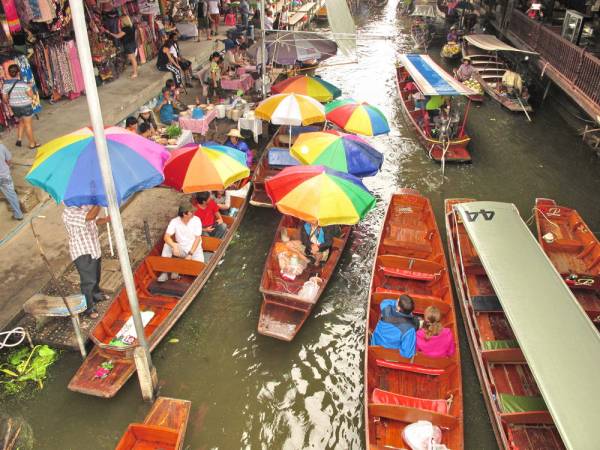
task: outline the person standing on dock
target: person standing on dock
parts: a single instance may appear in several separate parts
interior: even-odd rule
[[[104,296],[100,290],[101,264],[101,249],[97,225],[101,225],[110,221],[110,217],[97,218],[100,211],[100,206],[85,205],[81,206],[65,206],[62,217],[68,235],[70,256],[80,276],[80,289],[86,299],[87,307],[85,314],[94,320],[99,316],[94,304],[103,300]]]
[[[23,213],[22,213],[18,197],[15,191],[13,182],[10,171],[10,167],[12,156],[9,150],[4,144],[0,143],[0,191],[5,197],[13,211],[13,217],[17,220],[23,220]]]

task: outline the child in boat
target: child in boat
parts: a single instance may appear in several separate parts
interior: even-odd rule
[[[423,327],[416,332],[416,350],[426,356],[436,358],[449,357],[455,354],[455,343],[453,335],[450,329],[444,327],[441,323],[441,314],[439,309],[433,306],[429,306],[424,313],[424,320]]]
[[[408,295],[401,295],[398,300],[388,299],[383,299],[380,305],[381,317],[376,326],[371,339],[371,345],[377,345],[392,349],[398,349],[403,357],[410,358],[414,356],[416,348],[416,331],[419,327],[419,320],[413,315],[414,305],[414,300]]]

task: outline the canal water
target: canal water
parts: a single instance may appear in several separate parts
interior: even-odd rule
[[[364,448],[363,391],[363,357],[365,308],[374,249],[388,197],[399,187],[415,188],[431,199],[443,234],[443,200],[452,196],[514,202],[525,219],[529,218],[535,197],[549,197],[578,209],[594,231],[600,229],[600,210],[597,206],[600,162],[549,106],[538,108],[531,124],[522,115],[511,115],[490,101],[472,110],[468,130],[472,137],[473,164],[447,167],[444,179],[438,165],[430,161],[418,144],[398,105],[394,77],[396,56],[411,49],[406,23],[396,17],[394,0],[379,13],[359,14],[356,20],[361,34],[374,38],[358,42],[358,63],[334,66],[320,70],[323,77],[342,88],[344,94],[379,106],[389,118],[392,133],[372,140],[385,155],[383,171],[365,182],[379,200],[377,208],[356,228],[328,290],[295,340],[289,344],[256,334],[261,297],[258,288],[264,261],[279,219],[273,210],[250,208],[240,228],[239,235],[205,288],[153,355],[161,383],[160,395],[192,400],[192,412],[186,438],[186,449],[355,449]],[[20,415],[33,426],[37,450],[112,449],[129,422],[141,421],[150,406],[142,402],[135,378],[112,400],[102,400],[67,391],[66,385],[80,363],[77,353],[65,354],[54,367],[44,389],[30,399],[4,401],[0,408],[14,415]],[[466,449],[492,449],[496,447],[466,341],[461,328]],[[345,60],[336,56],[328,65]]]

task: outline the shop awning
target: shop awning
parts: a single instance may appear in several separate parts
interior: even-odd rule
[[[529,54],[536,54],[538,53],[519,49],[511,46],[501,41],[493,35],[485,34],[477,34],[473,35],[467,35],[463,38],[471,44],[477,47],[487,51],[500,51],[517,52]]]
[[[404,54],[400,56],[400,62],[407,70],[420,91],[426,96],[432,96],[436,95],[447,96],[468,96],[476,94],[446,72],[427,55],[419,54]]]
[[[445,14],[441,11],[439,9],[436,1],[431,1],[417,0],[414,5],[414,9],[410,16],[417,16],[433,18],[445,18]]]
[[[569,449],[589,449],[598,447],[598,437],[592,432],[598,424],[598,406],[600,402],[600,391],[598,387],[598,375],[600,371],[600,336],[561,277],[545,254],[513,204],[496,202],[470,202],[455,206],[483,265],[536,381],[565,445]]]

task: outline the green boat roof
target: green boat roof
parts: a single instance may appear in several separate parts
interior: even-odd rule
[[[600,373],[600,335],[595,328],[520,216],[514,204],[482,201],[458,204],[453,207],[460,215],[501,304],[566,447],[572,449],[589,449],[598,447],[598,437],[593,433],[599,422],[600,391],[598,377]]]

